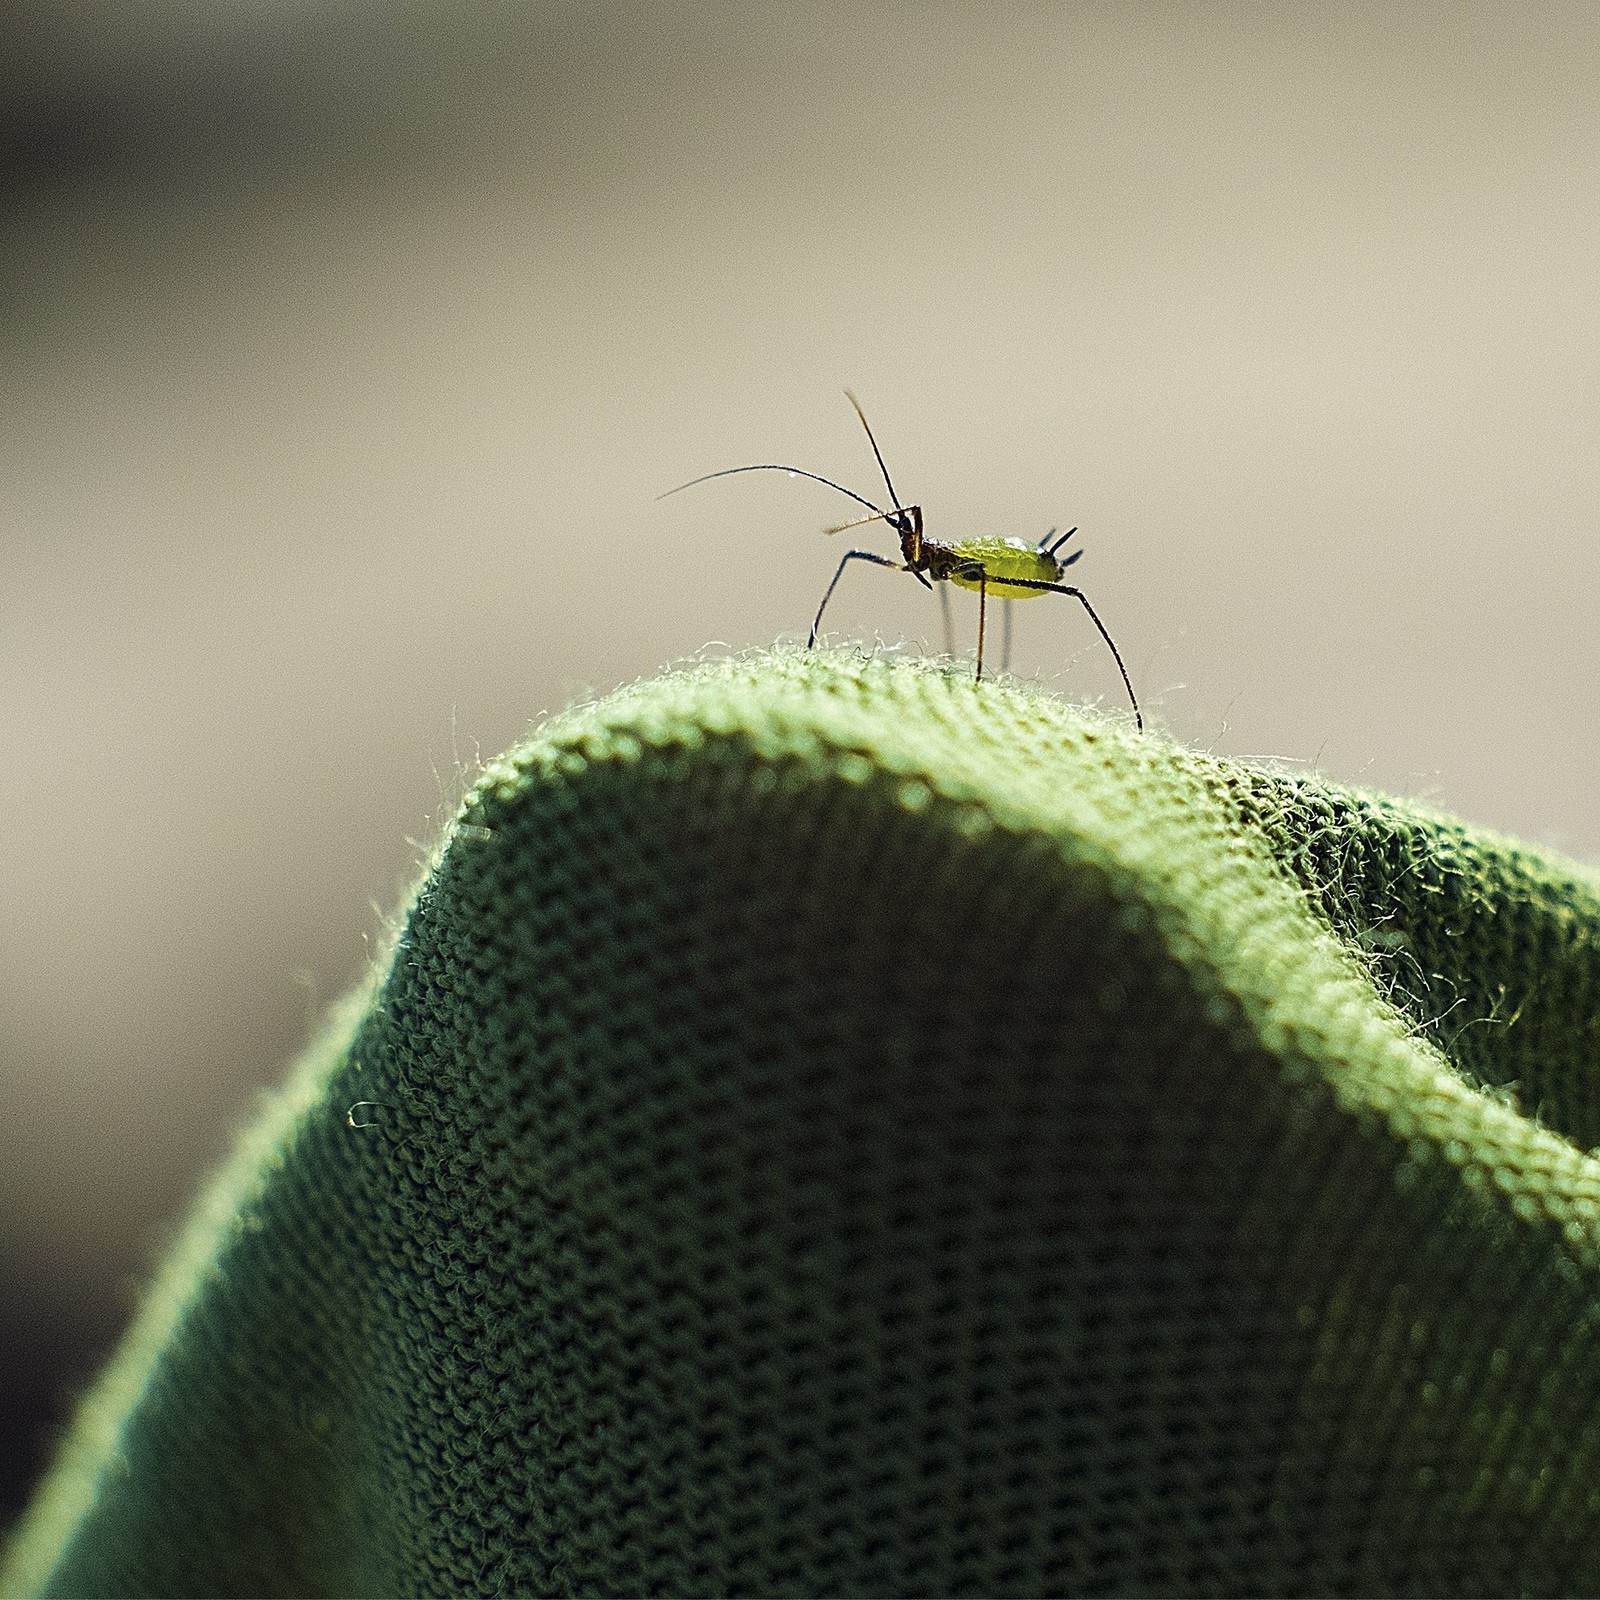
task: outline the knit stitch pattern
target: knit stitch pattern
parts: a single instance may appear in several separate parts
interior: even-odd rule
[[[344,1008],[202,1198],[13,1540],[2,1586],[17,1594],[1432,1594],[1600,1592],[1600,1077],[1600,877],[1413,805],[1182,749],[1127,722],[940,663],[781,651],[674,672],[558,718],[481,777],[420,884],[387,964]]]

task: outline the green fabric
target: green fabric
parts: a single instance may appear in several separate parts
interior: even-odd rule
[[[558,719],[484,776],[417,892],[393,954],[261,1116],[199,1207],[16,1536],[5,1585],[18,1593],[1592,1593],[1600,1590],[1600,1093],[1600,878],[1418,807],[1181,749],[1108,716],[932,663],[784,652],[670,674]]]

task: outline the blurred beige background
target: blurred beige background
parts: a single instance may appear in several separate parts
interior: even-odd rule
[[[702,650],[801,637],[840,551],[818,531],[849,508],[819,487],[754,474],[657,503],[660,490],[721,466],[779,459],[877,493],[871,455],[840,390],[862,395],[899,486],[943,536],[1083,526],[1079,578],[1117,637],[1152,721],[1213,750],[1304,761],[1600,862],[1594,599],[1600,574],[1600,9],[1552,5],[909,4],[838,0],[323,6],[39,1],[9,10],[0,68],[0,1320],[5,1505],[14,1505],[198,1180],[329,1002],[360,973],[379,925],[471,771],[552,709]],[[1122,703],[1113,667],[1074,606],[1020,609],[1016,666],[1068,695]],[[834,637],[938,648],[938,606],[910,579],[854,570],[829,615]]]

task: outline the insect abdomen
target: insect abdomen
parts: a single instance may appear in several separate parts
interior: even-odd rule
[[[1060,580],[1060,568],[1055,556],[1020,540],[999,538],[983,538],[962,541],[953,546],[953,552],[960,561],[981,564],[989,596],[1016,599],[1036,597],[1049,591],[1038,588],[1017,586],[1006,582],[1007,578],[1028,580],[1033,583],[1053,583]],[[979,590],[980,582],[976,574],[966,575],[957,568],[950,573],[949,581],[973,591]]]

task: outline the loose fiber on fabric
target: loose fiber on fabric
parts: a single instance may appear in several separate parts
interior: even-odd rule
[[[677,672],[558,719],[484,774],[414,898],[388,968],[348,1004],[206,1193],[13,1541],[5,1585],[26,1594],[1069,1594],[1588,1593],[1600,1580],[1600,906],[1596,876],[1414,806],[1186,752],[1113,718],[921,662],[777,653]]]

